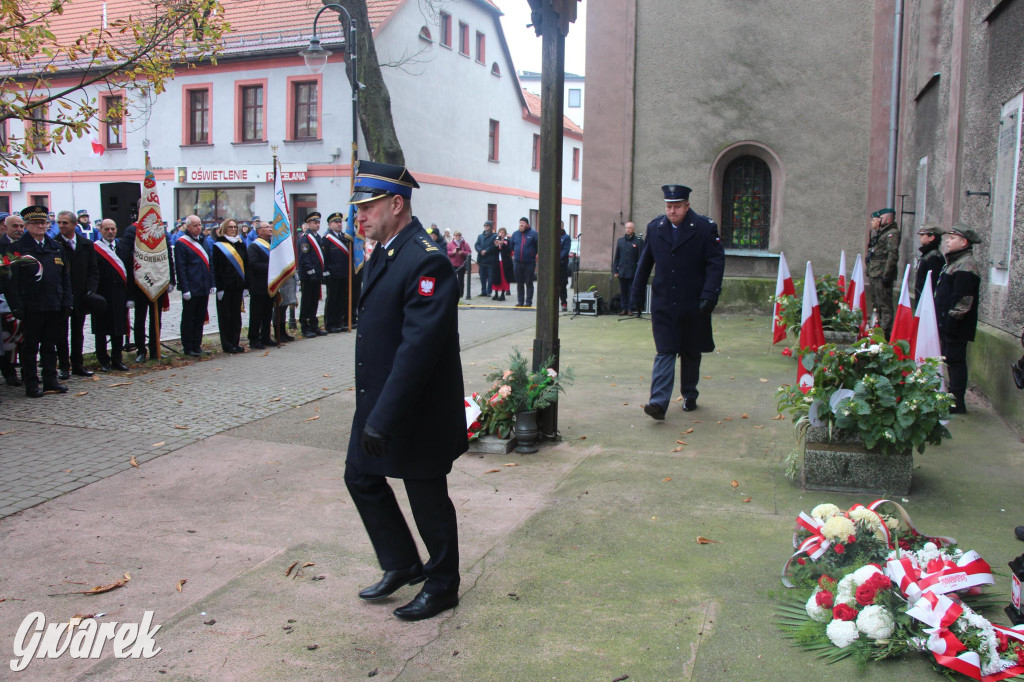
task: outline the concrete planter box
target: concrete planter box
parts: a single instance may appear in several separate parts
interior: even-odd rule
[[[469,452],[487,454],[508,454],[516,447],[516,440],[514,436],[504,439],[498,437],[494,435],[483,435],[476,439],[469,442]]]
[[[847,348],[851,346],[856,342],[858,338],[856,332],[842,332],[838,331],[824,330],[824,337],[826,342],[834,344],[838,347],[843,348]]]
[[[801,480],[804,489],[844,492],[869,493],[888,496],[908,494],[910,490],[913,461],[912,450],[896,455],[889,455],[868,451],[859,436],[844,434],[830,439],[826,427],[812,427],[807,430]]]

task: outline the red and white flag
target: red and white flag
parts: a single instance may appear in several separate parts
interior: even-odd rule
[[[778,298],[784,295],[795,295],[795,287],[784,254],[780,252],[779,266],[775,293],[775,297]],[[773,345],[786,338],[787,330],[781,318],[781,304],[777,301],[774,306],[773,325]]]
[[[918,321],[911,306],[908,285],[911,269],[911,263],[906,265],[898,306],[895,313],[892,331],[890,335],[890,342],[899,358],[914,357],[914,347],[916,340]],[[906,340],[910,346],[909,354],[904,355],[894,343],[899,340]]]
[[[839,270],[837,283],[840,290],[845,292],[846,288],[846,263],[845,250],[841,250]]]
[[[101,156],[105,153],[105,149],[104,145],[100,143],[98,139],[94,136],[90,141],[91,150],[90,151],[90,155],[94,157]]]
[[[912,355],[919,365],[929,358],[941,358],[942,354],[933,297],[933,291],[930,272],[928,272],[915,314],[916,320],[916,330],[915,341],[912,347]]]
[[[806,266],[802,307],[801,324],[799,339],[798,384],[802,392],[807,393],[813,386],[813,374],[805,368],[802,360],[804,353],[816,351],[825,342],[818,297],[811,263],[809,260]]]
[[[862,257],[859,253],[856,258],[851,278],[847,288],[845,300],[848,306],[853,310],[861,310],[861,321],[859,325],[858,334],[861,337],[866,336],[868,327],[867,318],[866,289]]]

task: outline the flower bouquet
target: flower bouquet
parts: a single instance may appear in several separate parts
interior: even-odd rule
[[[846,332],[857,332],[862,316],[861,310],[853,310],[844,301],[845,292],[839,285],[837,277],[830,275],[825,275],[816,279],[815,286],[818,298],[823,329],[827,331]],[[779,303],[778,321],[791,333],[798,336],[801,326],[803,281],[798,279],[795,283],[798,292],[794,295],[771,296],[771,304]]]
[[[866,507],[858,503],[845,512],[833,504],[822,504],[798,516],[794,545],[796,551],[783,569],[783,583],[796,591],[782,606],[781,626],[796,645],[817,653],[830,663],[852,656],[864,663],[924,652],[931,653],[937,665],[985,682],[1008,679],[1024,673],[1024,626],[1019,629],[994,625],[964,602],[973,598],[977,606],[981,586],[993,583],[990,566],[975,552],[959,550],[951,537],[928,537],[918,532],[903,507],[888,500],[877,500]]]
[[[492,382],[490,388],[482,395],[473,394],[481,409],[478,419],[481,433],[496,435],[501,438],[508,438],[513,427],[516,413],[542,409],[555,402],[559,393],[564,392],[566,386],[572,383],[574,378],[571,368],[560,373],[551,367],[554,361],[554,356],[549,357],[536,371],[530,371],[526,358],[515,348],[509,357],[509,368],[488,375],[487,380]]]

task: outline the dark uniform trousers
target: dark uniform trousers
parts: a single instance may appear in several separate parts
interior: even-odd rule
[[[968,381],[967,350],[967,339],[955,340],[940,336],[940,347],[946,363],[949,380],[948,391],[954,395],[959,403],[963,401],[967,387]]]
[[[674,380],[674,374],[676,354],[672,353],[657,353],[652,371],[651,402],[666,408],[670,404]],[[683,397],[695,400],[699,395],[697,388],[700,376],[701,353],[697,351],[684,351],[677,354],[680,360],[680,392]]]
[[[161,313],[153,314],[153,304],[148,297],[137,285],[133,285],[134,315],[133,333],[138,354],[146,354],[147,350],[150,358],[158,358],[157,337],[157,325]],[[148,329],[148,348],[147,343],[146,329],[147,317],[149,322]]]
[[[250,290],[250,310],[248,336],[250,343],[256,342],[264,344],[273,343],[271,339],[271,327],[274,308],[272,300],[269,295]]]
[[[187,351],[201,351],[204,324],[208,306],[209,294],[197,295],[193,294],[189,300],[182,300],[181,335],[182,348]]]
[[[42,378],[44,387],[57,384],[57,346],[65,329],[67,317],[60,311],[26,311],[22,323],[24,339],[20,352],[20,359],[22,380],[27,389],[39,386],[39,379],[36,356],[39,355],[42,366]]]
[[[460,585],[458,535],[455,508],[448,495],[447,478],[443,476],[429,479],[403,479],[417,530],[424,542],[430,559],[424,567],[424,574],[428,577],[423,589],[430,594],[457,591]],[[387,571],[407,568],[419,562],[419,554],[414,540],[392,490],[385,477],[359,473],[354,465],[348,462],[344,477],[346,485],[358,510],[383,570]]]
[[[59,364],[62,371],[69,371],[73,369],[81,369],[83,365],[84,325],[88,313],[73,310],[70,315],[63,318],[63,328],[57,346]],[[70,347],[68,342],[69,332],[70,330]]]
[[[216,300],[216,307],[218,318],[221,344],[223,349],[227,351],[239,345],[242,322],[241,313],[243,302],[243,289],[222,289],[224,295]]]
[[[326,297],[324,313],[324,319],[325,327],[329,329],[347,327],[348,299],[348,278],[326,278]],[[357,301],[353,299],[353,307]]]

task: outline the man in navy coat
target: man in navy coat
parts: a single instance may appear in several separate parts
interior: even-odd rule
[[[711,316],[721,291],[725,257],[716,224],[708,218],[690,211],[690,188],[682,185],[666,185],[662,187],[666,204],[666,213],[648,224],[646,241],[632,286],[631,300],[641,301],[653,266],[657,265],[652,286],[651,306],[652,326],[657,354],[653,366],[650,402],[644,406],[645,413],[657,420],[663,420],[672,395],[676,355],[681,359],[680,380],[684,411],[696,410],[701,353],[714,351]]]
[[[306,216],[303,233],[297,239],[298,259],[298,273],[300,281],[301,297],[299,314],[302,334],[305,339],[328,334],[319,325],[317,312],[322,290],[322,282],[326,268],[321,240],[318,234],[322,214],[315,211]]]
[[[198,215],[190,215],[185,220],[185,234],[176,241],[174,248],[174,257],[177,284],[182,296],[182,312],[180,329],[182,352],[193,357],[200,357],[203,353],[202,347],[203,329],[208,307],[209,295],[214,292],[214,280],[208,254],[201,242],[202,223]]]
[[[369,601],[382,600],[404,586],[424,582],[422,590],[411,602],[393,611],[402,620],[422,620],[457,606],[460,581],[456,512],[448,494],[446,478],[455,459],[468,449],[458,329],[458,296],[456,276],[445,252],[429,237],[411,210],[411,192],[419,185],[404,167],[360,160],[351,203],[358,207],[357,219],[367,237],[378,243],[366,268],[358,307],[359,325],[356,340],[356,406],[346,460],[345,481],[384,572],[381,581],[359,592],[359,597]],[[410,530],[385,477],[403,478],[415,523],[430,558],[423,565]]]

